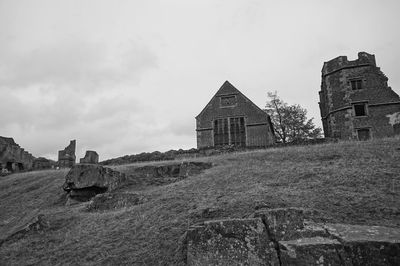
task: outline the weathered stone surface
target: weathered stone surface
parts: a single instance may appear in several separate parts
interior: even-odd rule
[[[339,240],[344,246],[346,252],[354,265],[400,265],[400,228],[391,228],[379,226],[367,226],[340,224],[327,224],[324,226],[331,235]]]
[[[23,213],[20,217],[16,217],[8,222],[8,223],[0,227],[0,245],[7,240],[18,234],[27,232],[33,229],[39,230],[47,226],[47,224],[44,219],[44,214],[43,216],[37,208],[27,213]]]
[[[257,218],[241,219],[220,220],[204,222],[203,224],[191,226],[187,233],[187,265],[279,265],[277,254],[273,243],[269,241],[265,227],[261,219]]]
[[[38,170],[43,169],[47,169],[54,168],[54,167],[56,164],[57,163],[53,161],[43,157],[39,157],[39,158],[34,159],[33,164],[33,169]]]
[[[26,170],[31,170],[33,165],[34,158],[31,154],[27,152],[16,143],[13,138],[1,137],[0,135],[0,174],[6,174]]]
[[[293,240],[279,242],[281,265],[326,265],[351,265],[345,253],[343,245],[338,240],[320,237],[314,237],[312,238],[304,238]]]
[[[391,228],[379,226],[366,226],[339,224],[319,224],[308,220],[318,213],[311,210],[295,208],[280,208],[278,209],[261,209],[257,211],[252,219],[239,219],[216,221],[210,221],[190,228],[187,232],[187,240],[185,244],[187,248],[187,259],[189,265],[261,265],[278,263],[282,266],[291,265],[400,265],[400,228]],[[259,249],[245,249],[251,246],[247,244],[249,239],[257,239],[252,242]],[[247,258],[263,258],[260,260],[256,259],[250,262]],[[250,252],[251,256],[242,255]],[[260,261],[265,258],[264,264]]]
[[[319,103],[325,137],[329,138],[366,140],[372,138],[377,138],[388,137],[400,134],[400,122],[397,118],[400,111],[400,96],[388,86],[388,78],[376,64],[375,56],[364,52],[359,52],[357,60],[350,60],[345,56],[340,56],[324,63],[322,70],[322,78],[320,96],[320,103]]]
[[[71,167],[75,165],[76,158],[75,154],[76,144],[76,140],[71,140],[69,145],[63,150],[60,150],[58,153],[58,166],[61,167]]]
[[[105,193],[103,194],[99,194],[94,197],[89,204],[87,208],[88,211],[98,211],[118,209],[128,207],[134,206],[142,203],[146,200],[144,196],[138,194],[132,193]]]
[[[88,150],[85,154],[85,157],[80,159],[80,163],[93,164],[98,164],[99,160],[99,156],[96,151],[92,151]]]
[[[141,167],[128,168],[127,171],[131,177],[131,183],[139,185],[163,185],[173,183],[181,180],[193,175],[199,174],[204,170],[212,167],[212,163],[204,162],[183,162],[181,163],[170,164],[162,165],[149,165]]]
[[[304,237],[325,236],[327,235],[326,231],[321,227],[316,224],[304,222],[308,219],[313,216],[313,211],[311,210],[299,208],[277,208],[275,209],[263,209],[257,210],[254,216],[262,218],[267,227],[268,233],[270,234],[270,238],[277,241],[284,240],[289,240],[296,239]]]
[[[68,173],[65,182],[63,186],[63,189],[68,192],[70,197],[83,200],[84,201],[88,200],[98,194],[101,193],[109,192],[114,190],[126,181],[125,174],[115,171],[109,168],[103,167],[99,165],[87,164],[76,164]]]

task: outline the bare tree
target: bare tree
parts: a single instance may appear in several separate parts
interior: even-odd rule
[[[321,128],[315,126],[313,122],[313,118],[307,120],[307,110],[298,105],[299,104],[289,105],[280,98],[275,90],[275,92],[268,92],[268,96],[269,100],[267,102],[265,111],[270,115],[272,123],[274,124],[274,129],[277,140],[286,143],[296,141],[321,137]]]

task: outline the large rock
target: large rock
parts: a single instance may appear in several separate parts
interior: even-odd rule
[[[320,236],[326,236],[327,234],[325,230],[320,226],[316,224],[311,222],[307,222],[315,213],[315,211],[309,209],[297,208],[278,208],[274,209],[261,209],[257,211],[254,216],[261,218],[266,226],[271,239],[277,241],[286,240],[290,240],[307,237],[305,238]]]
[[[400,265],[400,228],[391,228],[379,226],[369,226],[338,224],[328,224],[314,223],[312,218],[318,216],[316,211],[298,208],[258,209],[252,219],[237,219],[205,222],[200,225],[191,227],[187,232],[187,261],[189,265],[263,265],[274,264],[283,266],[288,265],[382,265]]]
[[[350,262],[345,253],[343,245],[337,240],[323,237],[314,237],[310,238],[302,238],[294,240],[283,241],[279,241],[279,245],[281,265],[316,265],[351,265]]]
[[[341,224],[326,224],[324,226],[329,233],[343,244],[348,257],[350,258],[353,265],[400,265],[400,228],[393,228],[378,226],[368,226]]]
[[[187,233],[187,265],[279,265],[277,254],[273,243],[269,241],[265,227],[261,219],[257,218],[252,218],[248,219],[234,219],[211,221],[205,222],[202,224],[190,227]]]
[[[88,150],[85,154],[85,157],[80,159],[80,163],[93,164],[98,164],[99,160],[99,156],[96,151],[92,151]]]
[[[71,168],[71,169],[68,173],[64,184],[63,189],[68,192],[70,197],[82,201],[86,201],[93,197],[97,194],[102,193],[113,191],[126,181],[126,177],[125,174],[115,171],[109,168],[103,167],[99,165],[87,164],[78,164]]]

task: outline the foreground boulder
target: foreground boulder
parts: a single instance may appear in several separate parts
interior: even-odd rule
[[[99,165],[87,164],[77,164],[68,172],[63,188],[68,193],[70,198],[80,201],[87,201],[96,195],[100,193],[110,192],[114,190],[123,184],[126,180],[125,174],[115,171],[109,168],[103,167]]]
[[[333,237],[338,239],[342,244],[348,256],[348,260],[352,262],[353,265],[400,265],[400,228],[392,228],[380,226],[367,226],[359,225],[337,224],[327,224],[323,226]]]
[[[210,221],[190,227],[187,233],[187,265],[279,265],[277,254],[275,250],[274,245],[268,238],[267,233],[260,218],[238,219]]]
[[[187,261],[189,265],[336,265],[400,265],[400,228],[391,228],[379,226],[370,226],[316,223],[312,221],[316,212],[310,210],[297,208],[280,208],[278,209],[264,209],[257,211],[252,219],[238,219],[218,221],[209,221],[199,226],[192,226],[187,232]]]

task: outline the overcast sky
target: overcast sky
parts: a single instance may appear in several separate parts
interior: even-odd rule
[[[389,78],[389,85],[400,94],[400,1],[396,0],[275,1],[259,0],[178,0],[153,1],[47,0],[11,1],[0,0],[0,135],[12,137],[23,147],[34,155],[56,159],[57,151],[65,147],[73,139],[77,139],[77,158],[83,157],[85,149],[97,150],[101,160],[141,152],[196,147],[195,118],[226,79],[263,109],[269,91],[276,91],[288,103],[296,103],[306,108],[317,125],[321,125],[318,104],[322,63],[341,55],[347,55],[350,60],[356,59],[358,51],[365,51],[376,55],[377,64]]]

